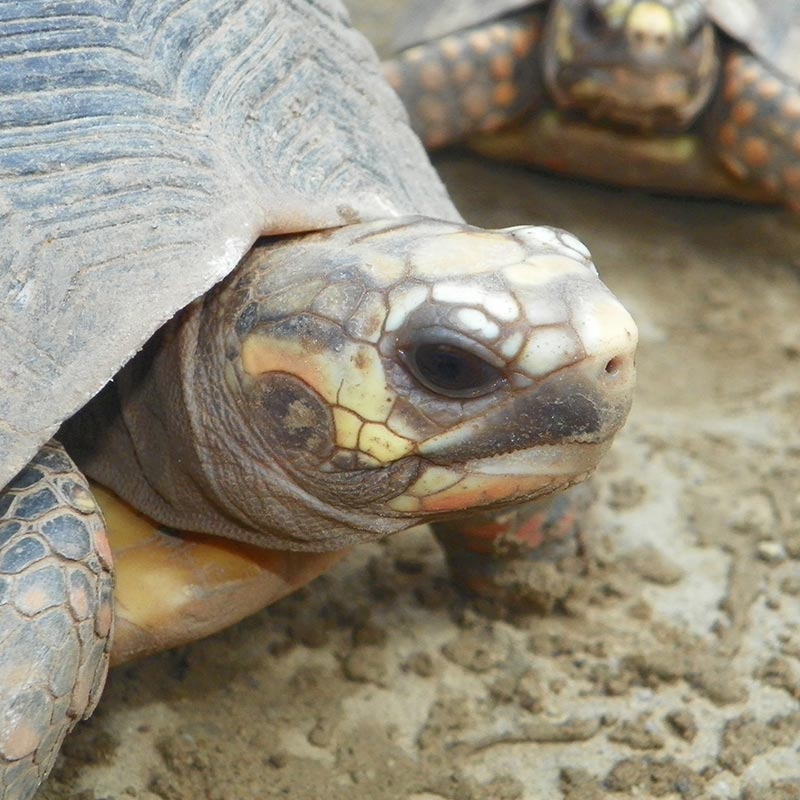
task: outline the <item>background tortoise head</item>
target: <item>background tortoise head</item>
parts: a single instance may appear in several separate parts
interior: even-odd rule
[[[645,130],[675,131],[687,128],[706,105],[716,85],[720,66],[716,35],[702,0],[554,0],[544,34],[542,55],[543,73],[548,90],[560,109],[582,113],[592,121],[604,121]]]

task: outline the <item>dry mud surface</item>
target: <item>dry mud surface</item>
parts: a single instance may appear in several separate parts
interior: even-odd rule
[[[586,552],[543,572],[543,587],[552,607],[544,613],[516,616],[472,602],[450,587],[442,557],[425,529],[362,549],[306,590],[215,638],[115,671],[95,717],[72,735],[40,800],[199,800],[318,800],[588,800],[647,797],[770,800],[800,797],[800,224],[778,211],[640,196],[544,177],[451,154],[437,163],[468,220],[489,227],[541,221],[569,228],[587,241],[606,281],[631,309],[640,324],[639,390],[631,420],[593,482],[598,498],[586,527]]]

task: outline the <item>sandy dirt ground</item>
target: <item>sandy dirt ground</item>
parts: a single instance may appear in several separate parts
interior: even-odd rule
[[[450,586],[441,553],[423,529],[359,550],[341,566],[292,598],[209,640],[114,671],[96,716],[72,735],[40,800],[259,800],[266,797],[311,800],[586,800],[648,797],[768,800],[800,797],[800,224],[776,210],[657,198],[582,185],[452,154],[437,162],[467,220],[489,227],[542,221],[571,229],[588,243],[606,281],[630,308],[640,325],[639,390],[632,417],[594,481],[597,500],[585,527],[585,552],[542,570],[542,592],[549,608],[538,613],[502,613],[462,596]]]

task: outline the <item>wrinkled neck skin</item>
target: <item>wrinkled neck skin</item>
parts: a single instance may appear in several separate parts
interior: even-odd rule
[[[170,322],[66,430],[68,445],[84,471],[161,524],[281,549],[329,552],[435,519],[525,501],[571,485],[589,475],[624,420],[632,399],[635,323],[598,279],[586,249],[569,234],[547,228],[514,228],[492,232],[418,217],[357,225],[259,244],[230,277]]]
[[[225,342],[215,291],[186,309],[180,317],[167,325],[66,430],[66,442],[85,472],[157,522],[181,530],[195,531],[285,550],[333,551],[361,540],[386,535],[411,525],[408,520],[360,515],[357,511],[337,509],[302,490],[280,467],[285,454],[273,452],[246,412],[259,399],[243,397],[240,387],[225,381]]]

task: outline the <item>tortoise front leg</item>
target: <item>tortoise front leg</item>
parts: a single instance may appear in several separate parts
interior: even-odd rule
[[[347,551],[312,553],[269,549],[218,537],[174,530],[160,526],[100,486],[92,486],[107,521],[116,574],[115,630],[111,661],[112,666],[194,641],[213,634],[264,608],[307,584],[342,558]]]
[[[748,53],[736,51],[728,56],[725,63],[723,85],[711,118],[714,136],[720,157],[726,167],[740,179],[761,185],[776,199],[786,203],[794,212],[800,212],[800,89]]]
[[[386,78],[403,101],[409,113],[412,127],[429,148],[440,147],[474,133],[493,131],[541,105],[543,95],[542,80],[536,52],[543,23],[543,13],[533,12],[506,18],[488,26],[468,30],[410,48],[384,64]]]
[[[576,554],[580,546],[579,537],[582,519],[593,498],[593,493],[587,484],[582,484],[567,491],[509,509],[478,513],[466,519],[433,524],[433,532],[444,550],[453,582],[472,593],[497,602],[506,608],[527,611],[549,611],[559,599],[557,588],[549,585],[541,566]]]
[[[78,720],[90,716],[102,691],[108,667],[113,615],[113,578],[104,522],[84,479],[60,445],[53,443],[46,445],[0,496],[0,800],[28,800],[50,770],[62,741]]]

